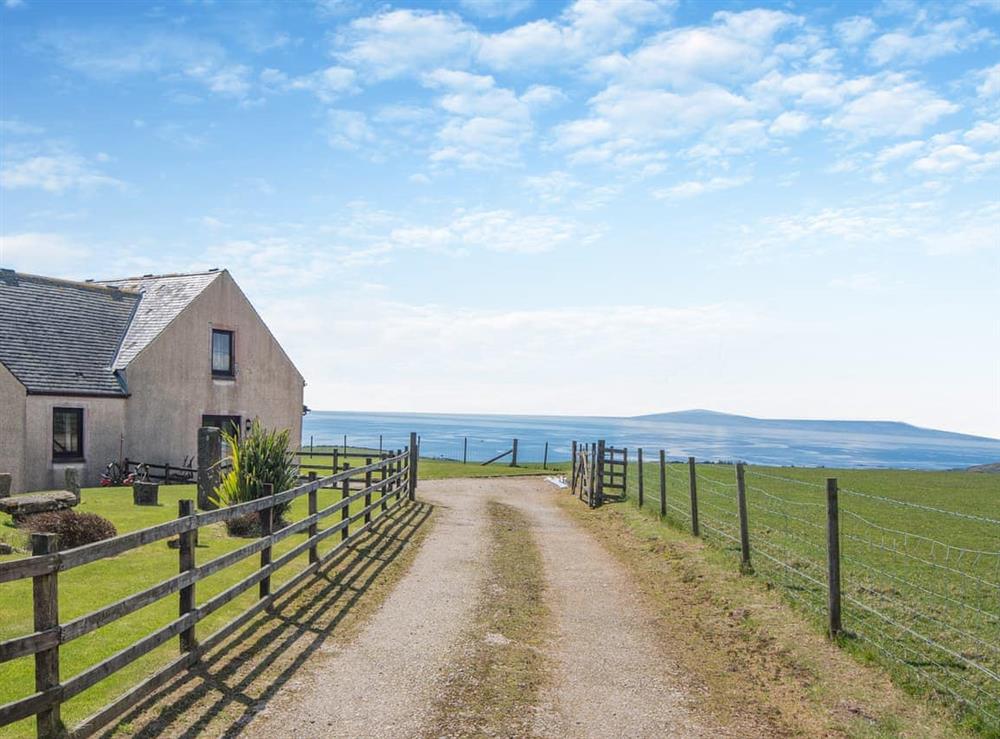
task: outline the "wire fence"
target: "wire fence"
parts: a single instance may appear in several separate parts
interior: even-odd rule
[[[839,639],[844,646],[881,662],[901,683],[950,703],[969,725],[990,734],[1000,732],[1000,519],[975,513],[961,512],[848,487],[837,487],[833,511],[838,525]],[[831,622],[831,542],[828,488],[822,470],[795,473],[813,479],[795,479],[772,469],[746,466],[744,474],[745,528],[751,572],[768,582],[813,620],[828,626]],[[739,475],[735,465],[667,462],[663,471],[666,523],[691,532],[694,508],[700,537],[743,562]],[[659,515],[661,508],[660,466],[656,460],[643,464],[641,506]],[[635,457],[631,458],[627,498],[639,503],[639,476]],[[919,491],[904,491],[906,497],[920,500]]]
[[[571,452],[569,443],[555,440],[535,439],[526,440],[500,434],[472,436],[440,435],[430,433],[418,436],[422,458],[463,462],[470,464],[482,464],[502,455],[495,463],[512,463],[513,451],[516,445],[516,464],[521,465],[553,464],[566,463],[570,460]],[[405,435],[388,433],[384,434],[375,433],[367,434],[352,433],[348,434],[325,434],[321,436],[311,435],[303,439],[302,451],[328,452],[335,448],[353,453],[375,452],[404,448],[409,441]]]

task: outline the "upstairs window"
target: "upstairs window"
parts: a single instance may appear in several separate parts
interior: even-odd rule
[[[83,408],[53,408],[52,456],[53,460],[75,460],[82,459],[84,454],[83,439]]]
[[[234,335],[232,331],[213,329],[212,334],[212,375],[223,377],[234,377],[233,342]]]

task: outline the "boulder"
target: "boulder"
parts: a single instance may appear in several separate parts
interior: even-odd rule
[[[14,549],[13,546],[5,542],[0,542],[0,555],[8,555],[14,553]]]
[[[152,506],[159,505],[158,500],[158,493],[159,483],[143,481],[137,481],[133,483],[133,501],[135,505],[148,505]]]
[[[0,499],[9,497],[12,484],[12,477],[11,473],[0,473]]]
[[[50,491],[22,494],[0,499],[0,512],[6,513],[15,518],[19,518],[33,514],[70,508],[77,505],[79,501],[78,497],[73,492],[64,491]]]

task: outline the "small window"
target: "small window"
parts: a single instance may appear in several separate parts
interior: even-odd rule
[[[82,459],[84,454],[83,437],[83,409],[77,408],[53,408],[53,460],[73,460]]]
[[[230,377],[234,376],[233,347],[233,331],[212,329],[212,374],[216,376]]]

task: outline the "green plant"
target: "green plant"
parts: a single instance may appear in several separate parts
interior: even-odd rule
[[[21,528],[31,532],[56,534],[58,538],[58,546],[60,550],[68,549],[114,537],[117,533],[115,526],[110,520],[93,513],[79,513],[70,509],[45,512],[25,516],[19,523]]]
[[[289,431],[266,429],[255,419],[248,432],[241,438],[223,431],[223,437],[230,451],[231,468],[223,477],[214,492],[213,499],[219,506],[231,506],[257,499],[265,495],[265,485],[270,483],[273,492],[277,493],[293,487],[297,480],[297,470],[289,451]],[[282,521],[289,506],[285,503],[274,508],[275,521]]]

